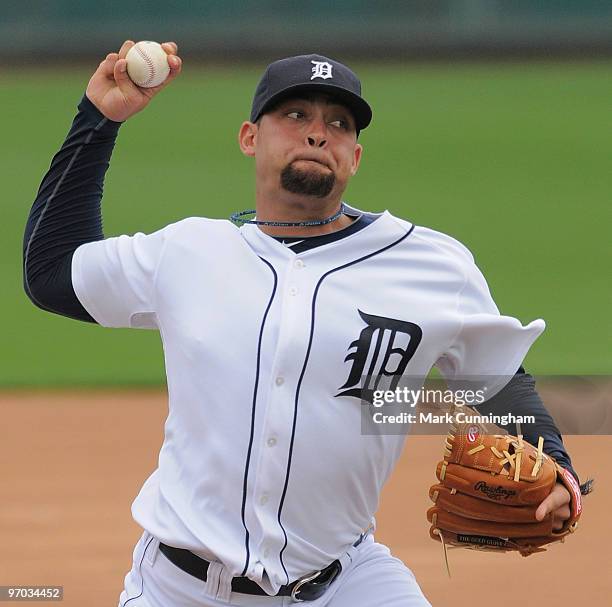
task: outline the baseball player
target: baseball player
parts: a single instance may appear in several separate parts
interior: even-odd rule
[[[126,41],[118,53],[109,53],[93,74],[67,137],[42,182],[27,222],[24,240],[24,287],[31,300],[44,310],[107,327],[128,327],[159,330],[163,343],[170,408],[158,467],[144,484],[131,509],[143,531],[119,601],[121,607],[153,606],[287,605],[301,601],[336,607],[429,605],[411,571],[373,537],[380,492],[400,454],[406,435],[367,435],[361,432],[362,399],[368,395],[364,382],[405,374],[424,378],[435,365],[449,382],[462,375],[506,377],[504,384],[488,385],[491,394],[509,394],[515,412],[535,414],[546,452],[571,471],[571,464],[558,432],[521,365],[529,347],[545,328],[542,319],[523,326],[517,319],[500,314],[468,249],[451,237],[384,212],[372,213],[343,202],[342,194],[363,159],[358,134],[370,124],[372,114],[355,73],[338,61],[317,54],[291,57],[270,63],[256,88],[249,118],[239,127],[239,149],[255,163],[255,219],[238,211],[239,228],[230,221],[191,217],[151,233],[104,238],[100,207],[104,178],[120,128],[182,71],[176,43],[164,43],[171,71],[167,81],[155,89],[140,89],[127,78],[125,55],[134,42]],[[539,507],[535,518],[552,517],[557,528],[569,517],[569,493],[560,483]]]

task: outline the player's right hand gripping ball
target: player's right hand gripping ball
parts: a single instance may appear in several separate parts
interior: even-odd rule
[[[151,41],[140,41],[130,48],[126,56],[127,66],[127,71],[130,78],[138,87],[149,88],[157,86],[163,83],[169,75],[170,70],[168,62],[168,56],[159,43]]]
[[[543,442],[541,437],[537,448],[518,437],[487,433],[486,427],[475,424],[455,424],[447,436],[444,460],[438,463],[436,474],[440,482],[430,488],[429,496],[436,505],[428,509],[427,516],[431,524],[430,536],[446,545],[496,551],[517,551],[524,556],[545,550],[544,545],[562,540],[576,529],[582,509],[580,486],[569,471],[560,467],[553,459],[542,452]],[[552,512],[541,523],[534,518],[538,506],[550,493],[558,481],[565,485],[571,496],[570,508],[571,514],[561,530],[553,530]]]

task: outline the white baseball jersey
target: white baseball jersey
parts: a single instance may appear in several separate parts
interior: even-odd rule
[[[219,560],[228,576],[248,576],[273,595],[281,585],[330,564],[369,526],[377,509],[380,491],[398,459],[405,437],[401,435],[364,436],[361,432],[361,377],[374,369],[426,376],[435,364],[448,379],[461,375],[512,376],[545,324],[539,319],[523,327],[518,320],[500,314],[469,251],[454,239],[435,231],[410,224],[386,212],[359,232],[298,254],[251,224],[238,229],[228,221],[188,218],[148,235],[122,236],[80,245],[73,258],[72,275],[76,295],[93,318],[103,326],[159,329],[163,343],[169,398],[169,412],[158,467],[144,484],[132,507],[134,519],[163,543],[187,549],[209,560]]]

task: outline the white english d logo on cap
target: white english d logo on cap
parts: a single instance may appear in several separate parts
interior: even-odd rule
[[[332,78],[332,67],[331,63],[312,60],[311,63],[313,63],[311,80],[316,78],[320,78],[325,79]]]

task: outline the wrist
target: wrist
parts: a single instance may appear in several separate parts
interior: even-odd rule
[[[78,105],[78,109],[98,124],[102,121],[106,121],[101,125],[99,130],[116,133],[123,122],[114,121],[104,115],[96,105],[91,100],[87,95],[87,93],[84,93],[82,98]]]

